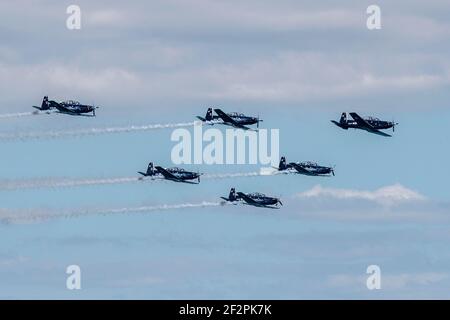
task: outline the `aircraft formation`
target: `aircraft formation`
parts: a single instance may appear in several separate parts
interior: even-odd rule
[[[262,119],[258,116],[249,116],[242,113],[234,112],[225,113],[222,109],[209,107],[205,116],[196,116],[203,124],[212,125],[218,124],[232,127],[244,130],[257,130]],[[339,121],[331,120],[332,123],[345,130],[352,129],[358,129],[382,136],[387,137],[392,136],[380,130],[391,129],[395,132],[395,126],[399,124],[394,121],[386,121],[372,117],[364,118],[354,112],[349,113],[351,119],[347,117],[347,113],[343,112]],[[156,165],[156,166],[150,161],[145,172],[138,171],[141,176],[138,180],[144,180],[145,178],[156,179],[163,179],[175,182],[194,184],[199,184],[203,173],[188,171],[182,168],[175,167],[171,168],[166,168]],[[33,106],[37,110],[48,113],[55,112],[73,116],[88,116],[95,117],[97,107],[93,105],[82,104],[76,101],[71,100],[60,102],[50,100],[45,96],[42,102],[41,107]],[[309,176],[334,176],[335,172],[334,167],[320,165],[312,161],[300,162],[287,162],[286,157],[282,156],[279,163],[278,167],[274,168],[278,173],[287,174],[297,174]],[[250,205],[256,207],[279,209],[283,204],[279,198],[269,196],[256,192],[252,193],[236,192],[236,188],[231,188],[228,197],[220,197],[225,203]],[[256,129],[249,127],[256,124]]]

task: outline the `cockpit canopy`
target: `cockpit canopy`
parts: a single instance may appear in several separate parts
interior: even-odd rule
[[[367,119],[367,120],[372,121],[382,121],[378,118],[369,116]]]
[[[318,167],[318,164],[314,162],[310,161],[308,161],[300,163],[300,165],[308,167]]]
[[[256,193],[252,193],[248,195],[252,198],[261,198],[259,199],[263,198],[267,197],[265,195],[261,193],[255,192]]]
[[[185,170],[181,168],[175,167],[167,169],[167,171],[172,172],[185,172]]]
[[[72,100],[69,100],[61,102],[61,104],[68,105],[80,105],[80,102]]]
[[[236,117],[244,117],[245,115],[241,113],[236,112],[233,112],[229,113],[229,116]]]

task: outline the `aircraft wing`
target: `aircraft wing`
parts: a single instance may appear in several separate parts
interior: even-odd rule
[[[237,195],[247,203],[245,204],[252,205],[258,207],[273,209],[279,209],[278,207],[274,207],[269,205],[265,205],[258,202],[249,197],[245,194],[241,192],[237,192]]]
[[[350,114],[352,117],[362,129],[364,129],[372,133],[387,137],[391,137],[392,136],[381,131],[376,129],[372,126],[365,120],[362,118],[356,113],[350,113]]]
[[[224,112],[220,109],[214,109],[214,110],[217,114],[224,122],[224,123],[229,124],[237,128],[240,128],[246,130],[251,130],[251,129],[245,126],[238,123],[229,116]]]
[[[214,109],[214,110],[218,115],[224,122],[229,123],[233,125],[239,125],[235,121],[224,112],[220,109]]]
[[[387,137],[392,137],[392,136],[384,132],[374,129],[375,130],[370,130],[370,132],[376,134]]]
[[[352,112],[350,113],[349,113],[353,119],[357,122],[358,125],[366,129],[373,130],[375,130],[370,124],[356,113]]]
[[[302,174],[310,174],[310,172],[302,167],[296,163],[292,163],[289,165],[292,165],[296,171],[297,171]]]
[[[245,194],[241,192],[237,192],[237,195],[241,198],[246,202],[251,205],[260,206],[260,204],[251,198],[249,197]]]
[[[55,107],[59,112],[71,114],[76,114],[76,112],[65,107],[60,104],[55,104]]]
[[[164,176],[164,178],[172,180],[180,181],[180,179],[165,169],[159,166],[155,166],[155,169]]]

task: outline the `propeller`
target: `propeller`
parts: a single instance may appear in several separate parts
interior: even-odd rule
[[[393,120],[392,123],[393,132],[395,132],[395,126],[399,124],[397,123]]]
[[[258,114],[257,121],[257,128],[259,128],[259,123],[264,121],[262,119],[261,120],[259,115]]]
[[[93,116],[96,116],[96,111],[95,110],[100,108],[94,104],[96,103],[94,102],[93,101],[92,106]]]
[[[277,201],[282,207],[283,205],[283,203],[281,201],[282,194],[280,192],[280,194],[276,196]]]
[[[331,172],[334,177],[335,175],[335,169],[334,171],[335,167],[334,165],[331,169]]]

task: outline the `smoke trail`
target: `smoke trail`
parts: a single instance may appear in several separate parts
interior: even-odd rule
[[[234,173],[214,174],[206,174],[201,177],[204,179],[221,179],[225,178],[242,177],[252,177],[259,176],[263,175],[259,172],[248,172],[246,173]]]
[[[202,178],[207,179],[221,179],[226,178],[243,177],[247,177],[268,176],[272,176],[280,174],[281,174],[285,173],[272,168],[263,167],[259,170],[261,171],[249,172],[233,173],[211,174],[206,174],[202,176]]]
[[[178,209],[193,208],[212,207],[224,205],[224,202],[208,202],[204,201],[200,203],[195,203],[173,204],[167,204],[152,206],[148,206],[129,208],[112,209],[100,211],[97,212],[97,214],[104,215],[118,214],[133,213],[137,213],[153,211],[169,210]]]
[[[42,114],[38,111],[33,111],[35,112],[28,112],[16,113],[4,114],[0,114],[0,119],[14,118],[30,116],[35,115],[37,115]]]
[[[223,202],[210,202],[204,201],[200,203],[166,204],[150,206],[130,207],[111,209],[89,209],[79,210],[63,211],[59,213],[36,209],[37,210],[24,210],[20,211],[16,210],[12,210],[0,209],[0,221],[6,224],[31,223],[45,221],[53,219],[72,218],[95,215],[113,215],[137,213],[138,214],[143,214],[156,211],[175,210],[194,208],[214,207],[227,205]]]
[[[88,179],[67,179],[63,178],[57,179],[57,178],[25,180],[0,180],[0,191],[7,191],[44,188],[66,188],[88,186],[103,185],[126,184],[138,183],[156,181],[166,181],[160,176],[156,176],[154,177],[148,177],[144,178],[140,177],[127,177]],[[203,174],[201,179],[220,179],[244,177],[271,176],[278,174],[278,171],[266,172],[262,167],[261,171],[249,172],[228,173],[216,174]]]
[[[0,134],[0,140],[16,140],[39,139],[48,139],[55,138],[74,137],[89,136],[105,134],[118,133],[126,133],[133,132],[146,131],[158,129],[186,127],[193,126],[195,122],[189,122],[185,123],[154,124],[150,125],[135,126],[135,125],[124,127],[95,128],[66,131],[34,132],[25,133],[7,134]]]
[[[161,177],[144,178],[140,177],[119,177],[115,178],[82,179],[73,179],[57,178],[25,180],[0,180],[0,191],[8,191],[29,189],[50,188],[66,188],[88,186],[104,185],[123,184],[127,184],[157,181],[166,181]]]
[[[8,180],[0,181],[0,190],[8,191],[9,190],[36,189],[41,188],[65,188],[96,185],[120,184],[131,183],[135,183],[140,181],[140,179],[136,177],[122,177],[120,178],[89,179],[78,179],[80,180],[72,179],[45,179],[23,180]]]

